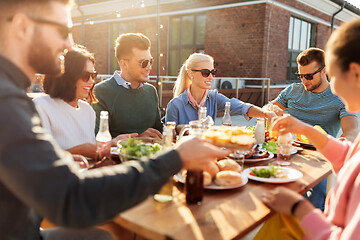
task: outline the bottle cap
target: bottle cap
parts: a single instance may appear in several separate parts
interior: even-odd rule
[[[168,126],[171,125],[176,125],[176,122],[174,121],[170,121],[166,122],[167,127]]]
[[[101,111],[100,114],[101,119],[103,117],[107,118],[108,116],[108,111]]]

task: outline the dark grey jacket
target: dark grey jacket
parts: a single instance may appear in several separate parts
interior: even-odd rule
[[[181,169],[182,164],[177,151],[171,151],[155,159],[142,162],[130,162],[120,165],[102,168],[80,173],[77,164],[73,162],[71,155],[60,149],[51,136],[46,133],[41,126],[40,119],[31,100],[27,96],[25,91],[30,85],[30,81],[22,71],[6,59],[0,56],[0,239],[40,239],[39,226],[43,216],[58,225],[75,228],[80,228],[92,226],[113,218],[116,214],[137,204],[151,194],[155,194],[167,180]]]

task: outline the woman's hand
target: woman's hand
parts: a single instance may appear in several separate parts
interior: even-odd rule
[[[262,197],[262,201],[270,208],[275,211],[279,213],[291,215],[294,214],[294,216],[300,219],[314,209],[310,202],[306,200],[299,194],[294,191],[284,187],[278,187],[273,190],[264,193]],[[293,210],[295,212],[291,212],[293,207],[295,203],[299,201],[299,200],[303,200],[296,205]]]
[[[71,155],[73,156],[74,161],[78,163],[81,169],[82,168],[89,168],[89,164],[87,160],[84,156],[76,154]]]
[[[303,134],[305,128],[307,127],[311,127],[311,126],[287,114],[286,114],[282,117],[275,117],[272,119],[271,130],[271,131],[276,132],[278,132],[278,135],[286,134],[286,133],[290,132],[294,134]]]
[[[274,118],[272,123],[271,130],[273,132],[277,132],[277,136],[290,132],[294,134],[302,134],[306,136],[309,140],[311,144],[313,144],[316,149],[321,149],[325,146],[328,141],[328,136],[322,132],[314,128],[310,125],[303,122],[287,114],[284,114],[286,115],[282,117],[278,117]]]

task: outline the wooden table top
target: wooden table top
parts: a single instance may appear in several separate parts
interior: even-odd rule
[[[228,190],[205,190],[202,205],[190,205],[186,204],[182,183],[175,184],[173,194],[174,198],[172,202],[164,203],[160,203],[154,200],[152,196],[142,203],[133,208],[122,213],[116,217],[113,221],[125,228],[140,235],[150,239],[229,239],[240,238],[244,236],[271,216],[271,211],[261,202],[261,195],[268,190],[279,186],[279,184],[273,184],[257,182],[250,180],[245,186],[236,189]],[[280,184],[303,194],[310,188],[314,186],[327,177],[331,172],[331,164],[325,160],[321,154],[312,150],[304,150],[303,152],[292,156],[290,167],[297,169],[303,173],[304,177],[292,183]],[[265,165],[276,160],[274,157],[272,160],[249,164],[245,164],[245,168],[257,165]]]

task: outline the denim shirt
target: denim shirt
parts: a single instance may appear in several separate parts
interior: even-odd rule
[[[207,109],[207,116],[211,116],[215,120],[217,112],[224,112],[225,108],[225,103],[230,101],[230,113],[233,114],[244,115],[245,118],[249,120],[247,113],[252,104],[242,102],[242,101],[235,98],[230,99],[223,95],[216,90],[209,90],[208,93],[207,98],[204,105]],[[191,103],[185,90],[184,92],[177,97],[172,99],[167,105],[166,114],[166,122],[171,121],[175,121],[177,125],[180,124],[187,124],[191,121],[198,119],[198,111],[195,106]]]

